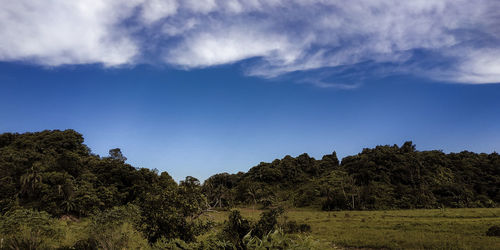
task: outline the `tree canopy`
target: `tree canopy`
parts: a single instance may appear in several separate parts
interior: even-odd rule
[[[151,243],[168,244],[174,239],[184,242],[194,242],[197,235],[210,228],[210,224],[196,219],[208,209],[226,209],[239,205],[249,205],[255,208],[275,208],[281,206],[312,206],[322,210],[364,209],[436,208],[447,207],[493,207],[500,202],[500,156],[497,152],[489,154],[464,151],[459,153],[445,153],[438,150],[418,151],[412,142],[406,142],[402,145],[388,145],[365,149],[359,154],[345,157],[340,162],[335,152],[317,160],[304,153],[296,157],[289,156],[267,163],[263,162],[245,172],[215,174],[202,183],[191,175],[178,183],[166,172],[131,166],[119,148],[111,149],[108,156],[95,155],[84,143],[83,136],[73,130],[40,132],[19,134],[9,133],[0,134],[0,215],[4,223],[0,225],[3,235],[11,235],[19,225],[16,218],[25,216],[42,222],[23,229],[28,235],[34,230],[40,234],[29,241],[21,241],[14,233],[9,242],[15,246],[53,244],[39,239],[49,235],[57,236],[58,232],[43,229],[55,223],[52,218],[62,217],[91,218],[90,226],[96,226],[92,230],[102,232],[80,244],[99,246],[124,243],[115,233],[119,231],[122,236],[144,238]],[[255,225],[252,236],[263,237],[273,229],[278,210],[271,210],[276,212]],[[229,237],[231,244],[242,245],[244,235],[250,230],[243,220],[238,225],[243,228],[235,239]],[[235,212],[232,218],[233,222],[241,219]],[[291,229],[299,226],[290,224]],[[234,229],[228,229],[228,235]]]
[[[146,168],[136,168],[126,163],[126,158],[119,148],[109,150],[109,156],[103,157],[91,153],[90,149],[83,143],[83,136],[73,130],[55,131],[18,134],[8,133],[0,134],[0,215],[21,208],[42,211],[57,217],[65,216],[84,217],[123,206],[134,205],[139,208],[141,221],[146,226],[141,228],[149,240],[154,241],[161,236],[193,240],[197,225],[189,220],[196,215],[206,206],[199,181],[191,176],[179,185],[165,172],[160,173]]]
[[[439,150],[417,151],[413,142],[409,141],[400,146],[396,145],[378,146],[372,149],[367,148],[357,155],[344,157],[340,164],[334,152],[317,160],[305,154],[296,157],[286,156],[282,159],[267,163],[262,163],[250,169],[247,173],[229,174],[217,174],[207,179],[203,187],[212,206],[229,206],[237,204],[258,204],[265,208],[274,204],[286,203],[293,206],[318,206],[326,210],[355,209],[439,208],[444,207],[494,207],[500,200],[500,157],[498,153],[480,154],[466,151],[446,154]]]

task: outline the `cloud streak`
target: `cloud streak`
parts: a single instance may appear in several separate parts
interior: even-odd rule
[[[325,70],[337,75],[367,65],[371,68],[384,67],[385,72],[418,74],[437,80],[465,83],[500,83],[500,2],[493,0],[466,1],[462,0],[417,0],[413,1],[375,0],[330,1],[322,0],[142,0],[125,1],[113,0],[102,1],[84,0],[66,1],[62,0],[36,1],[21,0],[15,1],[0,0],[0,61],[27,61],[50,66],[97,63],[109,67],[135,64],[153,61],[185,69],[201,68],[252,60],[242,66],[246,74],[268,78],[299,72]],[[368,74],[364,69],[357,74],[349,73],[352,81],[358,82]],[[327,85],[323,79],[303,80],[303,82],[314,82],[318,85]]]

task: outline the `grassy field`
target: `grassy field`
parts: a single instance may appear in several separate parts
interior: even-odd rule
[[[322,249],[361,248],[392,249],[500,249],[500,237],[489,237],[484,235],[487,229],[494,225],[500,225],[500,208],[479,208],[475,209],[447,209],[413,210],[369,211],[351,211],[325,212],[312,209],[288,209],[283,219],[292,220],[311,225],[312,230],[309,236],[318,241]],[[257,220],[261,211],[248,208],[238,208],[244,217],[251,218]],[[216,222],[222,222],[227,218],[228,212],[215,212],[210,214]]]

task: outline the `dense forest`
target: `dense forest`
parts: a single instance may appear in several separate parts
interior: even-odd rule
[[[129,239],[143,238],[147,246],[175,244],[182,249],[182,244],[195,244],[197,235],[204,233],[213,226],[210,220],[199,220],[200,216],[208,211],[216,209],[228,209],[238,206],[251,206],[257,209],[270,208],[269,212],[263,214],[261,220],[253,224],[247,221],[236,212],[231,213],[224,230],[210,242],[197,242],[198,246],[184,245],[185,249],[193,248],[210,249],[209,245],[215,248],[245,249],[251,238],[244,243],[243,238],[251,232],[251,237],[261,238],[274,229],[277,217],[285,207],[313,207],[319,210],[363,210],[455,207],[495,207],[500,201],[500,157],[499,153],[481,154],[466,151],[447,154],[437,150],[429,151],[418,151],[412,142],[406,142],[401,146],[379,146],[339,160],[334,152],[317,160],[305,154],[295,157],[288,156],[270,163],[261,163],[245,173],[230,174],[226,173],[215,174],[202,183],[190,175],[177,184],[168,173],[144,168],[136,168],[126,163],[126,158],[119,149],[111,149],[108,156],[103,157],[93,154],[85,144],[82,135],[72,130],[59,130],[23,134],[5,133],[0,135],[0,225],[0,235],[6,235],[10,246],[20,248],[41,246],[43,235],[57,238],[52,219],[59,218],[74,220],[88,217],[89,237],[74,244],[68,249],[85,249],[106,248],[109,238],[102,239],[108,230],[126,230],[121,233]],[[16,234],[31,225],[38,228],[35,241],[32,230],[28,241]],[[300,230],[307,230],[307,225],[294,225]],[[135,244],[141,244],[142,240],[134,240]]]
[[[500,157],[499,153],[485,154],[466,152],[445,154],[441,151],[417,151],[412,142],[406,142],[401,146],[378,146],[372,149],[365,149],[357,155],[345,157],[340,164],[335,152],[324,156],[320,161],[303,154],[295,158],[288,156],[270,163],[262,163],[250,169],[247,173],[229,174],[225,173],[212,176],[204,182],[203,191],[212,206],[229,207],[244,203],[259,205],[265,207],[285,203],[290,206],[317,206],[324,210],[367,209],[392,209],[458,207],[494,207],[500,200]]]

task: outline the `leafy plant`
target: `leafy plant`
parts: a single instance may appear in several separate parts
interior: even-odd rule
[[[229,241],[232,245],[238,249],[244,249],[243,239],[245,235],[246,235],[250,232],[252,228],[250,222],[242,217],[239,210],[234,210],[229,213],[228,221],[225,222],[224,227],[221,233],[220,239]]]
[[[89,239],[79,243],[83,246],[86,242],[89,245],[96,244],[99,249],[104,249],[108,250],[129,248],[130,249],[145,249],[148,247],[148,243],[143,234],[139,231],[141,222],[140,211],[138,207],[133,205],[127,205],[129,206],[117,207],[93,215],[88,228]]]
[[[260,238],[272,231],[276,229],[278,225],[278,218],[282,213],[283,215],[284,209],[280,207],[279,208],[275,208],[268,211],[262,213],[260,219],[256,225],[252,232],[252,236],[256,236],[256,237]]]
[[[261,238],[254,236],[252,237],[250,233],[246,235],[243,240],[247,249],[265,250],[272,249],[282,249],[280,250],[289,249],[303,250],[314,249],[321,249],[318,242],[309,237],[293,237],[284,233],[284,230],[278,229],[273,231],[266,234]]]
[[[491,227],[490,227],[486,233],[487,236],[500,236],[500,226],[496,225]]]
[[[283,227],[283,231],[286,233],[299,233],[310,232],[311,230],[311,226],[308,224],[303,223],[299,224],[295,221],[288,221],[284,223],[282,227]]]
[[[0,217],[0,233],[5,239],[5,245],[13,249],[32,249],[51,248],[57,246],[59,240],[63,237],[64,232],[58,223],[56,219],[51,218],[49,214],[45,212],[41,212],[29,209],[19,209],[7,213]]]

